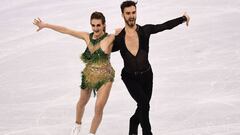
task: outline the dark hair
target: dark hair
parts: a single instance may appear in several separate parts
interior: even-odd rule
[[[123,2],[122,1],[121,8],[121,12],[123,13],[125,8],[128,7],[134,6],[136,9],[136,4],[138,3],[131,0],[127,0]]]
[[[92,19],[98,19],[102,20],[102,23],[105,24],[106,20],[105,19],[105,15],[104,17],[103,13],[95,11],[95,12],[92,13],[90,18],[90,22]]]
[[[102,22],[102,24],[105,24],[106,20],[104,15],[103,14],[103,13],[95,11],[95,12],[92,13],[90,19],[90,23],[91,21],[91,20],[96,19],[100,19]],[[106,30],[106,26],[105,26],[103,31],[105,32]]]

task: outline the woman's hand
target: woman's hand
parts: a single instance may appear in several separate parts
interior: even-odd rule
[[[38,27],[37,32],[44,28],[45,28],[46,23],[45,23],[39,18],[35,19],[34,18],[33,24],[37,26]]]

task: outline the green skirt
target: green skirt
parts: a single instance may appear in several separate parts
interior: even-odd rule
[[[114,70],[109,62],[105,63],[88,63],[82,72],[82,77],[81,88],[85,90],[94,90],[95,92],[103,85],[108,82],[113,82],[114,80],[115,75],[115,71]]]

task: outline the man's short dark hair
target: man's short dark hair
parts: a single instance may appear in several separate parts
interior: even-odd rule
[[[123,13],[125,8],[128,7],[134,6],[136,9],[136,4],[138,3],[131,0],[127,0],[123,2],[122,1],[121,8],[121,12]]]

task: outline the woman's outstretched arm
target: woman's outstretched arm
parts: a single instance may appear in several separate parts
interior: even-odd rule
[[[33,24],[37,26],[38,27],[37,31],[39,31],[43,29],[44,28],[52,29],[53,30],[61,33],[66,34],[82,39],[86,41],[86,40],[89,35],[87,32],[75,31],[77,30],[70,29],[62,26],[51,24],[44,22],[39,18],[35,19],[34,18]]]

